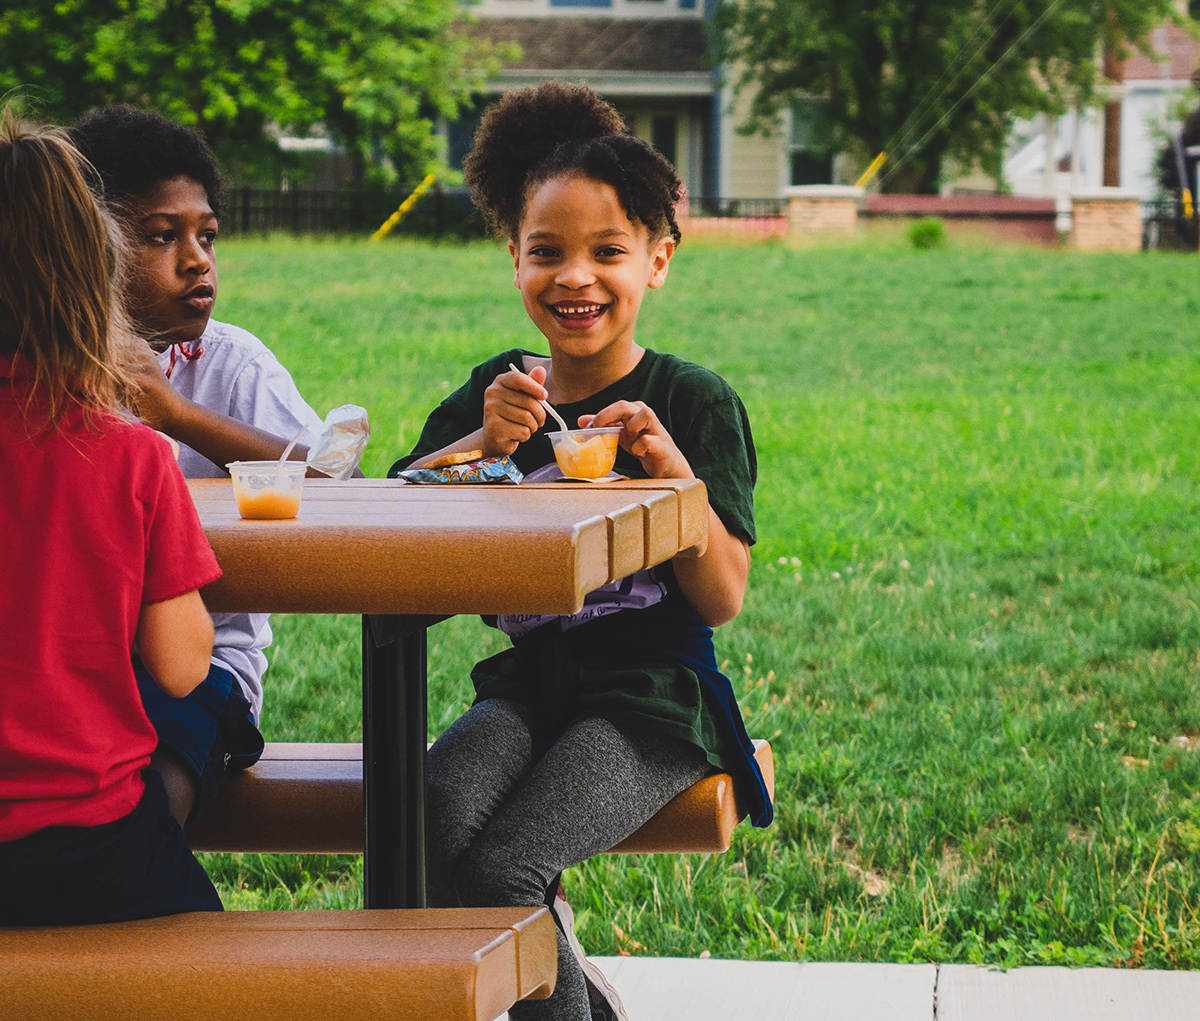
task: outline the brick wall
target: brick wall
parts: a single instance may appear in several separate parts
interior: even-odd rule
[[[942,221],[948,234],[979,237],[1004,242],[1033,242],[1048,246],[1058,245],[1056,199],[989,194],[922,195],[916,194],[877,194],[869,197],[859,213],[869,230],[890,226],[894,233],[896,226],[925,217],[936,217]]]
[[[864,191],[858,187],[826,185],[806,185],[786,188],[785,194],[788,200],[788,235],[799,239],[806,235],[823,234],[843,234],[854,233],[858,226],[858,206]]]
[[[786,236],[788,223],[784,216],[770,218],[762,217],[753,218],[719,217],[696,217],[678,218],[681,231],[685,239],[698,236],[713,237],[724,237],[742,240],[750,240]]]
[[[1140,197],[1136,193],[1115,189],[1103,189],[1095,192],[1079,193],[1072,196],[1072,243],[1075,248],[1085,251],[1114,251],[1135,252],[1141,249],[1143,225]]]

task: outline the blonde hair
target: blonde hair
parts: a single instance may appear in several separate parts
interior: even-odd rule
[[[120,298],[125,248],[117,225],[91,192],[85,175],[91,167],[58,130],[24,128],[11,107],[0,110],[0,351],[31,370],[33,385],[25,410],[37,405],[44,413],[47,426],[55,427],[71,405],[80,406],[94,425],[96,412],[116,412],[135,401],[139,389],[134,381],[135,345]]]

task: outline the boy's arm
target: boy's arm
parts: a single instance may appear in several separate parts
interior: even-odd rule
[[[150,348],[143,344],[144,351],[138,363],[137,382],[139,386],[138,414],[146,424],[185,444],[221,468],[234,460],[276,460],[283,452],[289,441],[240,420],[198,404],[178,393],[165,378]],[[305,460],[308,446],[298,444],[289,456],[289,460]],[[310,477],[324,478],[324,474],[310,468],[307,473]]]
[[[141,661],[162,690],[173,697],[184,697],[203,681],[208,674],[214,635],[213,625],[198,591],[194,590],[174,598],[142,605],[136,633],[137,652]]]

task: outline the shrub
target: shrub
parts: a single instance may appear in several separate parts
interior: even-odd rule
[[[911,225],[908,231],[908,238],[913,247],[917,249],[931,249],[938,248],[944,245],[946,238],[946,231],[943,222],[937,218],[929,217],[918,220]]]

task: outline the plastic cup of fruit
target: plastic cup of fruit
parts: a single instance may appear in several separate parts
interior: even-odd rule
[[[297,517],[307,465],[305,461],[291,461],[281,462],[273,461],[236,461],[226,465],[230,473],[235,497],[241,517],[245,519],[287,519]]]
[[[564,476],[582,479],[596,479],[608,475],[613,468],[618,447],[618,440],[622,430],[621,425],[612,427],[582,428],[567,432],[557,431],[548,433],[557,463]]]

